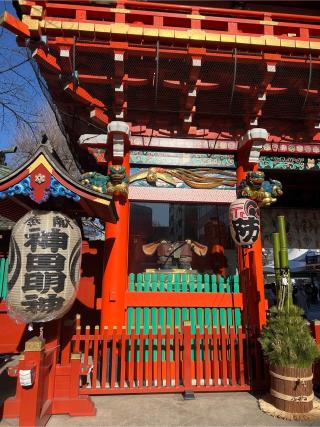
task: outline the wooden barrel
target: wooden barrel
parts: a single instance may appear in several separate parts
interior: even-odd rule
[[[313,376],[312,371],[312,367],[308,368],[298,368],[286,367],[270,366],[269,372],[271,385],[270,388],[270,393],[273,405],[277,408],[284,411],[292,413],[306,413],[313,409],[313,385],[312,380]]]

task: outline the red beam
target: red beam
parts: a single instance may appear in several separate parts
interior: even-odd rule
[[[167,292],[163,293],[147,292],[126,292],[125,299],[127,307],[193,307],[197,306],[202,307],[220,307],[243,308],[243,303],[242,294],[212,293],[182,292]]]
[[[33,58],[37,60],[37,62],[48,70],[53,72],[56,73],[56,72],[61,73],[61,69],[57,62],[56,58],[52,55],[50,54],[46,54],[43,49],[39,48],[32,53]]]
[[[109,121],[108,117],[104,112],[104,111],[99,108],[95,107],[90,113],[90,119],[97,124],[101,126],[105,126],[107,125]]]
[[[97,107],[105,108],[105,107],[104,103],[99,100],[91,95],[83,88],[79,86],[77,88],[74,84],[74,83],[70,83],[66,86],[65,86],[64,90],[77,100],[83,103],[93,105]]]
[[[78,52],[99,53],[110,52],[119,49],[119,42],[111,41],[109,44],[92,42],[77,42],[76,47]],[[161,47],[160,45],[159,52],[161,56],[170,58],[173,57],[179,58],[189,56],[189,49],[186,47],[180,47],[176,49]],[[156,48],[140,45],[132,46],[133,45],[124,47],[125,50],[131,54],[140,56],[145,55],[155,57],[156,55]],[[287,55],[281,56],[280,53],[277,57],[277,61],[281,63],[289,63],[293,65],[299,65],[301,64],[308,65],[310,60],[308,55],[302,55],[299,57],[288,57]],[[232,51],[228,52],[216,51],[218,52],[207,52],[205,49],[205,55],[202,60],[211,60],[230,61],[233,57]],[[237,53],[237,59],[246,63],[255,63],[258,61],[266,59],[266,53],[246,53]],[[57,37],[48,41],[49,46],[72,45],[73,43],[73,38],[63,38]],[[320,60],[312,57],[312,65],[320,65]]]
[[[123,5],[134,6],[138,8],[147,9],[164,10],[177,11],[187,13],[193,12],[216,15],[220,14],[223,15],[228,15],[234,17],[238,16],[241,17],[249,17],[263,20],[267,17],[269,20],[273,18],[278,19],[283,19],[287,21],[292,21],[294,20],[306,22],[315,22],[319,23],[319,16],[307,16],[299,14],[288,14],[276,12],[270,12],[246,10],[221,8],[214,8],[198,6],[191,6],[176,4],[160,3],[152,2],[148,3],[136,1],[125,0],[120,3]],[[316,10],[316,5],[314,9]]]
[[[4,12],[0,17],[0,25],[17,35],[20,36],[28,38],[30,37],[30,32],[28,26],[7,12]]]

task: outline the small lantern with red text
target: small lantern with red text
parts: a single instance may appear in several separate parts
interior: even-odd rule
[[[245,198],[241,198],[236,200],[230,204],[229,213],[229,223],[231,235],[235,243],[240,246],[245,247],[251,247],[257,240],[259,236],[260,228],[260,218],[258,205],[255,201]]]

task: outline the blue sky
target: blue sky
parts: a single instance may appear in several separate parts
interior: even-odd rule
[[[29,62],[22,65],[9,72],[2,72],[23,61],[26,57],[25,49],[17,46],[15,36],[7,30],[0,27],[0,148],[2,148],[14,145],[15,136],[17,125],[14,115],[7,110],[2,108],[1,101],[7,88],[13,87],[13,85],[18,85],[23,90],[17,92],[21,96],[21,100],[15,98],[15,104],[12,108],[23,112],[24,117],[29,118],[28,113],[33,114],[37,113],[41,105],[46,101],[40,90],[35,74]],[[16,16],[15,9],[13,8],[11,0],[0,0],[0,15],[6,10],[10,13]]]

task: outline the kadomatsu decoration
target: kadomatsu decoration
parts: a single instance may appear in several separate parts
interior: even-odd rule
[[[10,243],[9,254],[8,294],[7,302],[9,315],[18,321],[27,323],[36,322],[44,322],[60,318],[68,311],[75,299],[77,287],[80,279],[81,249],[82,239],[80,229],[73,220],[60,212],[31,211],[19,220],[13,229]]]
[[[238,245],[245,247],[251,246],[258,239],[260,230],[260,221],[259,210],[258,206],[256,202],[252,200],[243,198],[244,199],[237,199],[230,204],[229,213],[229,223],[231,235],[235,243]]]

